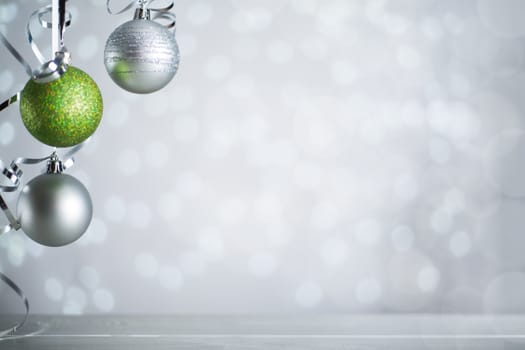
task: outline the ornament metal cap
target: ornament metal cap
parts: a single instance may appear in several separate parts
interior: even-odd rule
[[[51,82],[61,77],[66,71],[71,62],[71,56],[67,49],[68,48],[63,47],[63,50],[55,53],[55,58],[52,60],[47,62],[34,72],[33,80],[38,83],[46,83]]]
[[[57,154],[54,151],[47,163],[47,168],[46,173],[49,174],[61,174],[66,168],[66,167],[63,162],[59,159]]]
[[[136,20],[150,20],[151,18],[150,14],[150,10],[141,6],[135,10],[134,17],[133,19]]]

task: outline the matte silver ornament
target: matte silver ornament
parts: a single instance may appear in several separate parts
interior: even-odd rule
[[[175,40],[174,33],[155,21],[144,19],[134,19],[123,24],[115,29],[109,37],[106,44],[104,55],[104,61],[107,71],[114,82],[125,90],[135,93],[145,94],[159,90],[168,84],[176,73],[179,65],[180,57],[178,46]]]
[[[17,214],[22,230],[33,240],[43,245],[56,247],[66,245],[75,241],[83,235],[89,226],[92,216],[92,202],[89,193],[83,184],[75,178],[69,175],[60,173],[46,173],[33,178],[23,189],[18,200]]]

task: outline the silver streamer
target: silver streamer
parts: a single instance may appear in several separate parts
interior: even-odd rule
[[[111,0],[107,0],[106,6],[108,14],[116,15],[121,14],[132,9],[136,7],[135,17],[143,15],[145,16],[147,12],[152,12],[155,14],[150,18],[147,19],[156,20],[162,20],[169,21],[162,26],[166,27],[166,28],[175,30],[176,24],[176,15],[170,11],[174,8],[174,2],[172,1],[168,2],[165,6],[156,8],[148,7],[152,3],[156,0],[133,0],[120,10],[116,11],[113,11],[110,6]]]
[[[0,272],[0,280],[2,281],[12,289],[22,300],[24,304],[25,308],[25,313],[22,320],[14,325],[4,330],[0,331],[0,338],[14,334],[16,331],[24,325],[27,319],[29,312],[29,302],[22,289],[17,285],[9,278],[7,276]]]
[[[31,78],[43,83],[51,81],[56,79],[62,76],[70,63],[70,55],[66,47],[62,46],[62,51],[54,53],[54,57],[50,60],[46,60],[38,46],[34,40],[30,27],[32,22],[36,19],[43,28],[51,29],[53,25],[52,21],[44,19],[51,13],[52,9],[51,4],[37,10],[32,13],[26,26],[27,38],[32,50],[34,54],[42,65],[39,69],[33,70],[29,64],[8,40],[3,33],[0,32],[0,40],[7,49],[24,68],[26,72]],[[64,21],[58,24],[61,29],[61,38],[65,30],[71,23],[71,13],[65,11],[65,7],[61,7],[60,21]]]
[[[38,82],[45,83],[57,79],[64,74],[70,62],[70,55],[63,43],[62,38],[66,28],[71,24],[71,14],[65,10],[65,1],[60,2],[59,11],[59,28],[61,48],[59,52],[55,52],[52,60],[45,59],[33,38],[30,28],[32,22],[35,18],[43,28],[51,29],[54,24],[44,18],[53,12],[51,4],[41,8],[32,13],[26,27],[28,41],[34,54],[42,65],[39,69],[33,70],[29,64],[0,31],[0,40],[10,53],[24,68],[27,74]],[[0,184],[0,192],[13,192],[18,190],[23,172],[18,165],[25,164],[37,164],[58,158],[56,151],[50,155],[42,158],[17,158],[8,166],[3,166],[0,160],[0,166],[3,176],[7,179],[9,184]],[[29,313],[29,302],[22,289],[7,276],[0,272],[0,280],[13,290],[22,301],[25,307],[25,313],[22,320],[14,325],[4,330],[0,330],[0,337],[13,335],[17,330],[25,324]],[[0,206],[9,223],[0,229],[0,235],[11,231],[20,229],[20,223],[10,210],[4,199],[0,194]],[[63,155],[61,165],[63,171],[74,164],[73,155],[81,149],[90,140],[88,139],[82,143],[70,149]],[[18,101],[20,97],[20,91],[8,99],[0,103],[0,112]]]
[[[13,192],[17,191],[20,185],[23,172],[19,165],[23,164],[28,165],[33,165],[51,161],[55,164],[57,159],[65,159],[59,162],[60,166],[60,172],[70,168],[75,162],[73,155],[85,146],[90,141],[90,137],[87,140],[80,144],[73,147],[66,152],[59,158],[56,151],[48,156],[40,158],[28,158],[20,157],[12,161],[9,166],[4,166],[0,159],[0,166],[2,174],[8,181],[9,185],[0,184],[0,192]],[[0,330],[0,337],[12,334],[24,324],[27,318],[29,311],[29,303],[22,290],[17,284],[0,272],[0,280],[9,286],[22,300],[25,306],[25,314],[23,320],[7,330]],[[0,228],[0,235],[13,231],[19,230],[21,226],[19,221],[9,208],[1,194],[0,197],[0,206],[9,223]],[[0,106],[0,111],[6,107]]]
[[[59,158],[55,150],[50,156],[39,158],[18,158],[11,162],[10,166],[3,166],[0,160],[0,165],[2,169],[2,175],[9,181],[8,185],[0,184],[0,192],[13,192],[19,189],[23,172],[19,166],[20,164],[31,165],[39,164],[48,161],[59,159],[65,159],[59,163],[61,164],[60,172],[70,167],[74,164],[74,160],[73,155],[81,149],[91,140],[87,139],[86,141],[72,148],[66,152]],[[0,337],[12,334],[24,324],[27,318],[29,311],[29,303],[21,288],[4,274],[0,273],[0,280],[9,286],[22,300],[25,306],[25,314],[23,320],[6,330],[0,330]],[[9,221],[9,223],[0,229],[0,235],[4,234],[11,231],[20,229],[20,223],[10,210],[2,195],[0,195],[0,207]]]

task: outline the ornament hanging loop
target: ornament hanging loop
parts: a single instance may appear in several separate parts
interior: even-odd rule
[[[41,83],[47,83],[57,79],[65,73],[67,69],[71,62],[71,56],[66,47],[62,46],[61,51],[55,53],[54,59],[43,64],[39,69],[34,72],[33,78],[36,82]]]
[[[63,36],[66,27],[68,27],[71,23],[71,13],[65,11],[65,0],[53,0],[53,2],[58,1],[64,2],[64,3],[60,10],[63,14],[58,13],[58,15],[55,21],[53,10],[54,10],[53,5],[48,5],[37,10],[31,15],[26,27],[27,36],[33,52],[42,65],[48,62],[41,52],[34,40],[30,28],[30,24],[35,17],[43,28],[52,29],[52,56],[55,56],[57,51],[62,51],[59,47],[63,47]],[[51,21],[44,19],[51,13]],[[59,10],[57,5],[56,10],[57,12]]]
[[[63,36],[66,27],[68,27],[71,23],[71,13],[65,11],[65,2],[68,0],[52,0],[62,2],[62,6],[58,14],[57,20],[53,19],[50,21],[45,19],[45,16],[52,12],[52,5],[45,6],[37,10],[32,13],[26,26],[26,33],[28,41],[34,54],[42,66],[44,67],[34,72],[31,66],[27,61],[15,48],[4,35],[0,31],[0,41],[17,61],[23,66],[27,74],[32,78],[39,75],[40,72],[45,69],[45,66],[51,66],[51,62],[56,61],[58,55],[67,51],[63,45]],[[57,40],[58,44],[53,45],[53,58],[50,62],[45,58],[34,40],[30,27],[32,21],[36,18],[41,26],[48,29],[56,25],[58,29]],[[57,70],[54,75],[54,79],[62,75],[64,73]],[[57,45],[58,50],[54,50]]]
[[[66,25],[66,0],[52,0],[52,7],[51,11],[52,15],[52,54],[55,55],[59,52],[62,52],[64,45],[64,41],[63,39],[65,31]]]
[[[118,15],[135,8],[134,19],[157,20],[163,20],[168,22],[164,24],[160,23],[168,29],[175,29],[176,21],[176,17],[174,13],[170,12],[174,7],[174,1],[169,1],[165,6],[153,8],[149,6],[156,0],[133,0],[128,3],[125,7],[118,11],[113,11],[110,6],[111,0],[107,0],[106,4],[106,8],[108,13],[114,15]]]

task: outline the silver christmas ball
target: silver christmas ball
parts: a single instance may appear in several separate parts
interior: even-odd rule
[[[134,19],[123,24],[114,30],[108,39],[105,47],[104,58],[105,67],[113,81],[122,88],[130,92],[144,94],[156,91],[167,85],[177,72],[180,58],[178,46],[173,33],[161,25],[151,20],[141,19]]]
[[[92,202],[88,191],[82,183],[70,175],[58,173],[47,173],[38,176],[31,180],[23,189],[18,200],[17,209],[17,215],[23,231],[33,240],[43,245],[56,247],[66,245],[75,241],[82,236],[89,226],[92,216]]]

